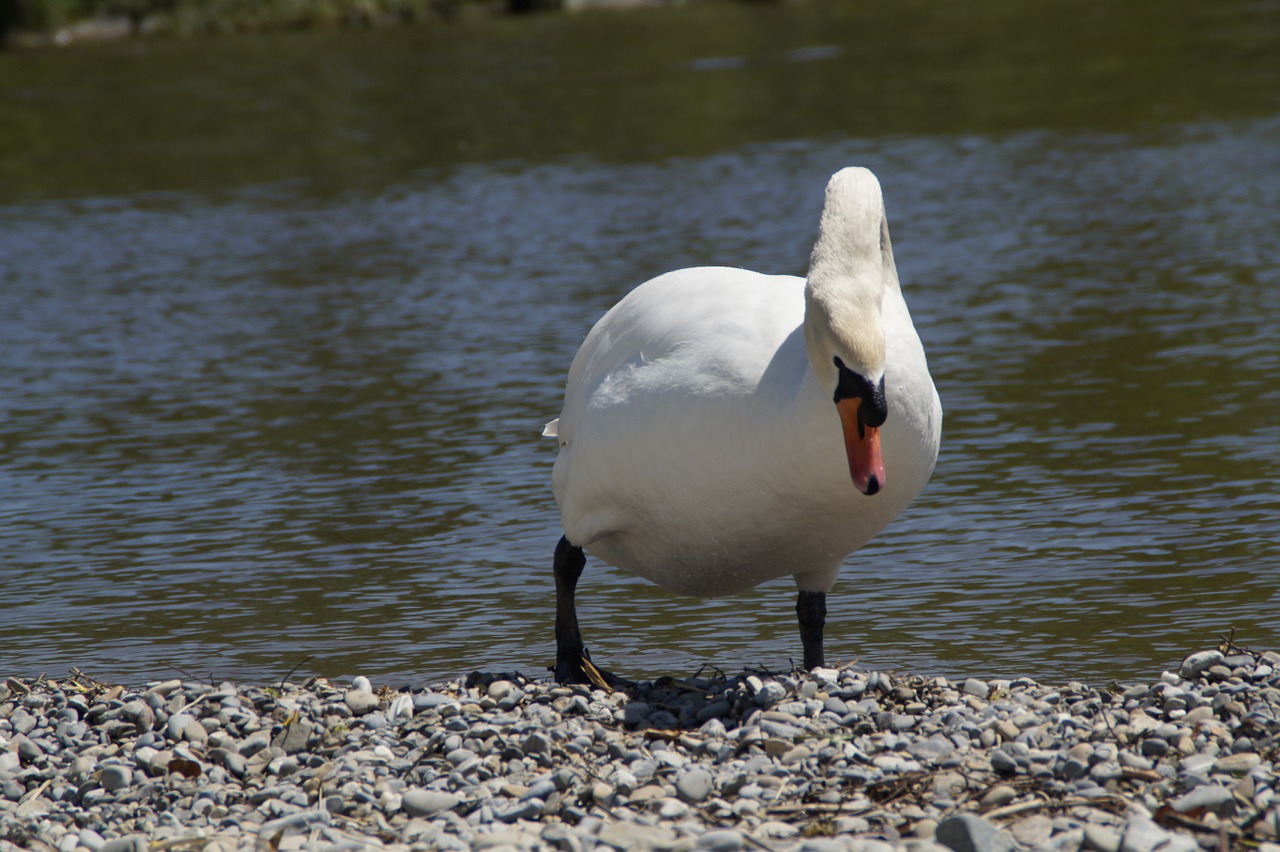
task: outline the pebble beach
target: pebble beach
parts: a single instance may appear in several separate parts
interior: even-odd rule
[[[118,852],[261,849],[872,850],[1279,850],[1280,654],[1239,648],[1228,641],[1140,684],[1047,686],[1027,679],[949,679],[848,668],[663,679],[614,692],[484,672],[417,690],[380,689],[364,678],[341,684],[321,679],[256,686],[173,679],[131,687],[104,684],[78,672],[63,680],[8,678],[0,688],[0,849]]]

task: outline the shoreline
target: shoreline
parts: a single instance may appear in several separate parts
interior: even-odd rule
[[[1254,848],[1280,852],[1280,654],[1229,646],[1188,655],[1179,668],[1118,692],[1076,683],[1050,687],[1025,678],[961,681],[842,668],[779,674],[757,673],[641,683],[624,694],[487,672],[405,693],[375,688],[363,677],[343,686],[321,679],[261,686],[167,680],[127,689],[76,675],[62,681],[7,679],[0,687],[0,852],[18,849],[105,852],[148,849],[609,849],[1015,850]]]
[[[196,37],[256,33],[338,30],[364,30],[411,26],[442,26],[461,20],[541,14],[573,14],[591,11],[609,11],[678,6],[692,0],[371,0],[318,0],[309,8],[277,3],[248,7],[221,17],[202,7],[163,0],[148,3],[144,0],[129,13],[117,12],[23,26],[19,20],[10,21],[7,31],[0,25],[0,49],[34,50],[155,38],[187,39]],[[31,14],[49,18],[51,13],[40,10],[37,2]]]

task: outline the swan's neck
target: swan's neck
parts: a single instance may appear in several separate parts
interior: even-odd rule
[[[878,181],[867,169],[848,168],[836,173],[828,183],[817,239],[812,252],[806,292],[805,338],[811,365],[819,378],[834,376],[833,359],[838,357],[848,368],[873,383],[883,376],[885,359],[885,335],[882,310],[886,290],[896,278],[883,200]]]
[[[811,365],[817,375],[822,376],[831,370],[833,357],[839,356],[850,368],[873,380],[882,373],[885,359],[885,336],[882,316],[886,277],[878,257],[873,265],[863,258],[843,256],[839,253],[819,255],[824,242],[820,239],[816,246],[805,292],[806,304],[804,322],[806,346]]]

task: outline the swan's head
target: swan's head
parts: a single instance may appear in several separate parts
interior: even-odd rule
[[[882,313],[883,294],[896,278],[880,184],[870,171],[863,168],[846,168],[834,175],[828,183],[818,237],[813,250],[806,289],[805,335],[810,365],[821,386],[831,393],[840,419],[851,478],[859,491],[872,496],[885,486],[885,470],[880,448],[879,430],[890,414],[885,393],[885,335]]]

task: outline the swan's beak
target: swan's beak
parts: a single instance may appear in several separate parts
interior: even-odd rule
[[[856,397],[843,399],[836,403],[840,416],[851,478],[857,489],[864,494],[873,495],[879,492],[885,485],[885,471],[880,446],[879,429],[861,423],[857,412],[863,400]]]

